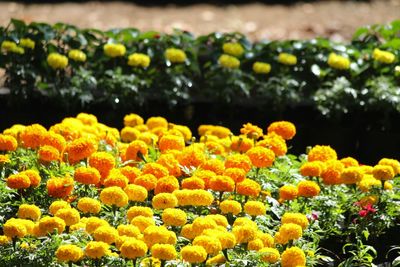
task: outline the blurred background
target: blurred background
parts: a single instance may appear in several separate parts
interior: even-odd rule
[[[327,37],[339,41],[348,40],[358,27],[371,24],[390,22],[400,17],[400,0],[346,1],[342,0],[330,1],[325,0],[305,1],[286,0],[262,1],[164,1],[160,0],[156,1],[145,0],[137,1],[33,1],[27,0],[14,2],[8,1],[0,2],[0,25],[7,25],[11,18],[21,19],[27,22],[36,21],[52,23],[63,22],[86,28],[98,28],[103,30],[118,27],[134,27],[142,31],[151,30],[170,32],[175,28],[186,30],[198,35],[218,31],[228,32],[237,31],[244,33],[252,40],[269,39],[300,39],[318,37]]]

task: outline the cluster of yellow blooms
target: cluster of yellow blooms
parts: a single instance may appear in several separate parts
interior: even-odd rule
[[[293,245],[293,241],[300,239],[309,223],[307,217],[302,213],[287,212],[283,214],[279,230],[267,230],[259,225],[256,218],[266,215],[268,207],[263,200],[261,185],[248,174],[250,169],[270,168],[277,158],[287,153],[287,141],[295,137],[296,129],[292,123],[285,121],[274,122],[267,127],[266,133],[259,127],[250,123],[244,124],[236,137],[228,128],[214,125],[202,125],[198,128],[199,142],[193,142],[192,133],[188,127],[171,123],[162,117],[151,117],[146,122],[137,114],[125,115],[124,128],[120,131],[100,123],[94,115],[80,113],[74,118],[66,118],[60,123],[51,126],[49,130],[38,124],[27,126],[15,125],[0,134],[0,151],[4,154],[0,164],[0,168],[7,168],[14,151],[21,149],[29,149],[37,153],[37,162],[46,167],[53,163],[73,166],[73,171],[65,176],[55,175],[43,182],[40,174],[36,169],[22,170],[6,178],[7,187],[21,191],[46,182],[48,195],[56,199],[49,207],[39,207],[34,204],[20,204],[16,218],[8,219],[4,225],[4,235],[0,237],[0,244],[5,245],[26,236],[41,237],[57,234],[81,231],[90,236],[84,248],[77,244],[61,244],[55,253],[55,257],[62,262],[79,264],[82,259],[98,260],[104,257],[118,257],[146,262],[150,259],[162,264],[166,261],[182,261],[194,264],[206,263],[212,267],[227,261],[227,251],[243,245],[250,251],[258,251],[261,260],[270,263],[279,263],[284,267],[306,266],[306,255],[301,248]],[[392,178],[400,172],[400,162],[390,159],[382,159],[377,166],[360,166],[353,158],[337,159],[336,151],[326,146],[316,146],[308,152],[308,160],[299,170],[304,177],[321,177],[325,184],[357,184],[362,191],[371,184]],[[295,185],[285,185],[278,191],[282,201],[303,197],[309,198],[317,196],[320,191],[318,184],[309,180],[304,180]],[[121,212],[123,216],[116,221],[108,221],[103,217],[105,205]],[[80,187],[97,188],[98,194],[94,197],[77,197],[75,191]],[[188,239],[188,244],[177,250],[178,236]],[[100,143],[106,144],[111,150],[102,150]],[[149,149],[156,150],[156,157],[150,155]]]

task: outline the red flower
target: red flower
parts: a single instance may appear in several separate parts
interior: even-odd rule
[[[377,210],[374,208],[373,208],[372,204],[368,204],[364,206],[360,212],[359,210],[359,214],[361,217],[365,217],[371,213],[375,213]]]

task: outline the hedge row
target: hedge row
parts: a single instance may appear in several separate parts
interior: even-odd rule
[[[11,90],[7,98],[9,105],[24,104],[39,100],[47,100],[69,110],[98,105],[115,108],[140,107],[152,99],[170,105],[203,102],[214,104],[223,103],[258,106],[265,109],[282,111],[286,108],[304,104],[316,107],[325,116],[336,116],[352,112],[379,112],[386,114],[400,113],[400,37],[400,21],[395,21],[387,25],[377,25],[358,29],[350,43],[337,43],[324,39],[251,42],[241,33],[213,33],[195,38],[191,33],[180,31],[170,34],[154,32],[141,32],[134,28],[116,29],[105,31],[94,29],[80,29],[74,26],[60,23],[53,25],[33,22],[29,24],[13,19],[7,27],[0,27],[0,41],[1,45],[0,68],[5,68],[5,86]]]

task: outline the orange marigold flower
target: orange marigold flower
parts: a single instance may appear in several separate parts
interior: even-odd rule
[[[253,196],[257,197],[259,194],[261,190],[261,187],[257,182],[250,179],[246,179],[242,182],[237,184],[237,188],[236,189],[238,194],[239,194],[247,196]]]
[[[318,195],[320,191],[320,188],[317,183],[316,183],[312,181],[308,181],[304,180],[299,183],[297,187],[298,189],[298,196],[307,197],[313,197]]]
[[[345,157],[347,158],[343,158],[339,161],[346,167],[357,166],[359,166],[359,164],[357,160],[351,157]]]
[[[279,190],[279,195],[280,199],[285,200],[292,200],[296,198],[298,194],[298,190],[296,186],[292,185],[283,185]]]
[[[21,173],[17,173],[19,174],[14,174],[9,176],[6,180],[7,184],[8,187],[14,189],[24,189],[29,188],[31,184],[30,181],[29,177],[25,174]]]
[[[129,221],[132,221],[133,218],[140,216],[147,217],[152,219],[153,217],[153,211],[150,207],[132,206],[134,207],[130,207],[127,212],[127,217]]]
[[[66,152],[68,155],[68,159],[70,163],[74,163],[79,162],[79,161],[89,157],[97,150],[97,143],[93,139],[87,138],[78,138],[69,143],[66,148]]]
[[[0,151],[14,151],[17,149],[18,145],[17,141],[14,137],[10,135],[6,135],[0,134]]]
[[[100,181],[100,174],[98,170],[92,167],[80,167],[76,169],[75,168],[74,177],[75,181],[76,181],[83,184],[90,185],[90,184],[95,185],[99,183]]]
[[[302,165],[300,169],[300,171],[301,175],[305,176],[314,177],[319,177],[322,173],[324,169],[324,166],[322,162],[318,161],[314,161],[310,162],[307,162]]]
[[[134,140],[136,141],[131,142],[127,148],[125,154],[126,160],[141,161],[143,156],[144,157],[147,156],[148,152],[148,148],[146,143],[142,141],[138,140]]]
[[[251,163],[252,164],[250,159],[247,155],[243,154],[232,154],[226,158],[225,164],[225,168],[239,168],[243,169],[246,173],[250,171],[251,167]]]
[[[8,155],[0,155],[0,165],[3,164],[9,163],[11,162]]]
[[[157,163],[162,165],[163,166],[168,169],[169,175],[171,175],[177,177],[181,176],[181,171],[178,160],[176,160],[175,156],[172,154],[163,154],[158,158]]]
[[[143,174],[145,175],[141,175],[135,179],[134,184],[142,186],[147,190],[149,191],[154,190],[157,184],[157,179],[154,175],[150,174]]]
[[[182,125],[174,125],[173,128],[174,130],[178,130],[183,136],[186,142],[190,141],[192,138],[192,133],[189,127]]]
[[[183,149],[183,150],[180,156],[179,154],[178,160],[181,165],[188,168],[193,167],[197,167],[204,163],[205,161],[205,156],[204,152],[197,147],[192,145]]]
[[[209,189],[210,187],[210,182],[212,178],[216,175],[214,172],[207,170],[203,170],[199,169],[194,172],[193,177],[195,177],[199,178],[203,180],[205,184],[205,189]]]
[[[45,162],[58,161],[60,158],[60,154],[58,150],[55,147],[46,145],[41,147],[40,148],[38,152],[39,160],[43,162]]]
[[[174,194],[170,193],[162,193],[155,195],[152,200],[152,205],[154,209],[160,209],[173,208],[177,206],[178,204],[178,200]]]
[[[142,125],[144,122],[143,118],[136,114],[133,113],[125,115],[125,116],[123,120],[124,121],[124,125],[127,126],[134,127],[138,125]]]
[[[228,168],[224,171],[223,175],[228,176],[233,179],[233,180],[235,183],[239,183],[245,180],[246,176],[246,172],[242,169],[238,168]]]
[[[66,142],[65,138],[61,135],[51,131],[49,132],[43,136],[42,145],[46,145],[51,146],[55,148],[61,153],[63,152],[66,146]]]
[[[38,124],[35,124],[28,126],[21,132],[20,137],[21,140],[24,147],[33,149],[37,148],[41,145],[45,135],[47,134],[47,130],[42,126]]]
[[[181,190],[176,190],[172,193],[177,197],[179,206],[210,206],[214,199],[212,194],[209,191],[198,189],[191,190],[185,189]]]
[[[222,175],[224,171],[225,167],[223,161],[222,161],[218,159],[209,159],[202,164],[201,163],[200,168],[204,170],[208,170],[212,171],[216,174],[218,175]]]
[[[68,196],[72,193],[74,186],[74,181],[72,178],[68,177],[60,178],[53,177],[47,181],[47,187],[48,195],[52,197],[59,198],[63,198]]]
[[[245,136],[233,136],[232,138],[232,142],[230,147],[232,151],[234,151],[242,153],[246,152],[254,146],[254,142],[253,140],[248,138]]]
[[[325,168],[321,175],[324,184],[331,185],[338,184],[342,184],[341,175],[344,169],[344,165],[341,161],[335,160],[329,160],[325,162]]]
[[[266,148],[259,146],[251,149],[246,152],[246,154],[250,159],[253,165],[258,168],[271,167],[275,159],[275,155],[273,151],[267,148]]]
[[[228,137],[233,134],[232,133],[230,129],[222,126],[216,126],[212,127],[210,132],[207,132],[207,133],[218,137],[219,138],[224,138]]]
[[[377,165],[373,167],[372,173],[375,178],[379,180],[390,180],[394,178],[395,174],[395,173],[392,166],[384,165]]]
[[[155,186],[154,192],[156,195],[160,193],[171,193],[174,191],[179,189],[179,183],[178,179],[173,176],[165,176],[157,181],[156,188]]]
[[[26,170],[20,173],[23,174],[24,174],[28,176],[30,181],[30,185],[31,187],[35,187],[39,186],[40,182],[41,182],[41,178],[38,171],[34,170],[30,169],[32,170]]]
[[[325,162],[329,160],[337,160],[337,154],[335,150],[334,150],[329,146],[323,146],[317,145],[311,149],[308,153],[308,161],[320,161]]]
[[[242,211],[242,207],[240,203],[234,200],[225,200],[220,203],[220,205],[221,213],[224,214],[232,213],[233,215],[237,215]]]
[[[116,186],[120,187],[121,188],[125,188],[128,184],[129,180],[117,169],[113,169],[110,173],[108,177],[104,180],[103,184],[105,187]]]
[[[241,134],[246,135],[250,138],[253,139],[257,139],[262,136],[263,136],[263,130],[259,127],[250,123],[246,123],[248,124],[243,124],[242,128],[240,130]]]
[[[157,135],[150,132],[144,132],[139,135],[138,140],[140,140],[144,142],[148,145],[150,146],[154,146],[158,141],[159,139]]]
[[[262,140],[256,143],[256,146],[260,146],[271,149],[275,154],[277,156],[282,156],[286,154],[287,152],[287,147],[285,139],[273,132],[263,136],[264,140]]]
[[[50,214],[54,215],[56,214],[58,210],[65,208],[71,208],[71,206],[68,202],[61,200],[57,200],[53,202],[52,203],[49,208],[49,210]]]
[[[154,128],[159,127],[168,128],[168,122],[165,118],[161,117],[151,117],[147,119],[146,124],[147,126],[150,130]]]
[[[396,175],[400,174],[400,162],[398,160],[386,158],[382,158],[378,163],[378,165],[385,165],[390,166],[392,167],[395,174]]]
[[[100,194],[100,198],[101,202],[107,205],[114,205],[120,207],[126,206],[128,203],[128,197],[126,193],[119,187],[115,186],[111,186],[113,187],[108,187],[103,189]]]
[[[286,121],[277,121],[279,122],[274,122],[268,126],[268,130],[267,128],[268,133],[274,132],[279,135],[286,140],[290,140],[291,139],[295,136],[296,132],[296,128],[294,124],[290,122]]]
[[[182,180],[182,189],[204,189],[205,187],[205,182],[201,179],[197,177],[194,176],[194,177],[187,178]]]
[[[215,190],[213,191],[228,192],[233,192],[235,188],[235,182],[228,176],[218,175],[214,177],[213,177],[210,182],[210,189]]]
[[[130,183],[134,183],[134,180],[141,175],[141,170],[135,167],[127,166],[122,167],[124,168],[119,169],[122,174],[127,178],[128,178],[129,182]]]
[[[147,163],[143,166],[142,171],[143,174],[151,174],[158,178],[158,179],[164,177],[168,175],[169,173],[168,169],[162,165],[157,163],[151,162],[152,163]]]
[[[341,179],[344,184],[355,184],[361,181],[364,175],[364,174],[361,168],[357,167],[349,167],[344,169],[341,175]]]
[[[133,184],[129,184],[124,188],[124,192],[128,195],[129,200],[137,202],[142,202],[146,200],[148,196],[148,192],[147,192],[146,188],[142,187],[143,186]]]
[[[206,148],[211,154],[220,155],[224,153],[225,151],[225,150],[224,146],[214,141],[207,141],[206,143],[205,141]]]
[[[141,134],[141,132],[133,127],[126,126],[128,127],[124,127],[121,131],[121,140],[124,142],[131,142],[138,139]]]
[[[95,168],[99,171],[102,178],[103,178],[107,177],[112,169],[114,168],[115,164],[115,158],[110,154],[106,152],[94,152],[89,158],[89,164],[90,166]]]

